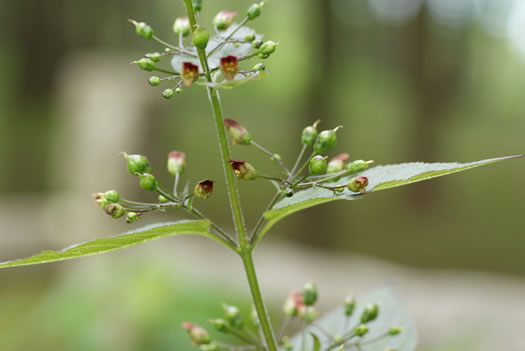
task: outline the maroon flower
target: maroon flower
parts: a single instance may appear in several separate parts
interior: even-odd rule
[[[249,132],[238,122],[234,120],[230,119],[225,119],[224,122],[226,129],[232,140],[232,143],[235,144],[250,145],[252,138]]]
[[[220,64],[221,70],[224,76],[227,80],[233,80],[238,71],[238,60],[236,56],[233,56],[229,55],[231,56],[222,57],[220,60]]]
[[[197,183],[197,184],[194,189],[194,194],[199,198],[204,200],[208,198],[212,194],[214,181],[207,179],[206,179]]]
[[[198,66],[190,62],[183,62],[182,65],[182,70],[181,77],[186,87],[190,87],[194,81],[195,81],[199,78]]]

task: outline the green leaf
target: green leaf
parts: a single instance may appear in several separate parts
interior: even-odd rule
[[[189,221],[185,221],[171,222],[148,226],[119,235],[93,240],[72,246],[60,251],[46,251],[27,258],[0,263],[0,268],[39,264],[78,258],[112,251],[139,244],[149,241],[165,237],[177,235],[192,234],[205,236],[217,239],[208,232],[210,222],[206,220],[195,220]]]
[[[321,347],[321,343],[319,337],[313,333],[310,333],[310,336],[311,334],[313,340],[313,344],[312,351],[320,351]]]
[[[468,163],[424,163],[418,162],[381,166],[374,167],[354,175],[343,177],[337,181],[325,184],[332,186],[345,184],[353,177],[358,175],[367,177],[369,181],[367,192],[371,193],[446,175],[497,162],[510,159],[522,157],[524,155],[517,155],[490,159]],[[260,235],[258,240],[276,223],[283,218],[298,211],[320,204],[337,200],[353,200],[362,199],[365,195],[353,193],[346,189],[340,194],[334,195],[333,191],[326,189],[315,187],[302,191],[298,191],[292,198],[285,198],[280,201],[270,210],[264,213],[267,222]]]
[[[359,318],[366,304],[371,303],[377,303],[380,305],[378,318],[374,321],[367,324],[369,331],[364,337],[360,339],[361,345],[360,351],[383,351],[387,348],[392,348],[398,351],[414,351],[417,345],[418,339],[415,324],[410,316],[392,293],[390,289],[382,288],[356,300],[356,306],[353,314],[345,323],[344,307],[338,308],[314,323],[333,336],[337,335],[340,336],[359,324]],[[392,326],[400,326],[404,328],[402,332],[395,336],[388,336],[381,338]],[[295,350],[301,350],[301,346],[302,332],[293,337],[290,341]],[[310,351],[314,351],[318,350],[314,339],[308,339],[305,343],[305,350]],[[333,338],[332,340],[323,334],[323,338],[320,341],[323,350],[334,343]],[[337,350],[337,347],[333,347],[332,351]],[[310,329],[315,330],[314,325]],[[377,342],[372,340],[378,338]],[[355,337],[352,341],[358,340]],[[342,329],[346,326],[346,330]]]

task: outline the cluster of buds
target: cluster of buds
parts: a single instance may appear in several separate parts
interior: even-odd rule
[[[316,285],[312,282],[307,282],[301,291],[294,290],[290,292],[284,304],[283,309],[284,314],[290,318],[298,317],[307,323],[311,323],[316,320],[318,315],[314,305],[317,301],[318,295]]]

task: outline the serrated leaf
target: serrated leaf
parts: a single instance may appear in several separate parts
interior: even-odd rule
[[[383,288],[356,299],[356,306],[353,314],[345,323],[344,307],[338,308],[314,323],[318,325],[333,336],[337,335],[341,336],[347,331],[359,324],[359,318],[366,304],[371,303],[379,303],[379,314],[376,320],[367,324],[369,331],[364,337],[360,339],[361,345],[360,351],[383,351],[388,348],[392,348],[398,351],[414,351],[418,342],[417,332],[414,323],[411,317],[404,308],[397,300],[390,289]],[[401,326],[404,328],[402,332],[395,336],[388,336],[384,338],[378,338],[386,333],[393,326]],[[301,350],[302,334],[300,333],[293,337],[290,341],[294,350]],[[306,339],[304,351],[316,351],[315,339]],[[319,341],[324,350],[335,342],[324,335]],[[337,350],[336,346],[331,350]],[[343,330],[346,324],[347,329]],[[315,326],[311,328],[315,331]],[[355,337],[352,341],[357,340]],[[372,341],[377,338],[377,341]]]
[[[209,237],[213,235],[207,232],[210,226],[210,222],[206,220],[186,220],[180,221],[151,225],[122,234],[105,238],[97,239],[72,246],[60,251],[46,251],[27,258],[0,263],[0,268],[39,264],[78,258],[108,252],[143,243],[149,241],[169,236],[190,234],[201,235]]]
[[[367,177],[369,181],[367,192],[371,193],[442,176],[505,160],[522,157],[522,155],[504,157],[488,159],[469,163],[425,163],[417,162],[373,167],[360,173],[350,176],[344,177],[335,182],[325,183],[332,186],[345,184],[353,177],[358,175]],[[364,195],[357,193],[353,193],[346,189],[340,194],[334,195],[333,191],[326,189],[315,187],[303,191],[299,191],[290,198],[285,198],[280,201],[270,210],[264,213],[267,222],[261,233],[260,238],[276,223],[283,218],[298,211],[324,203],[339,200],[353,200],[362,199]]]

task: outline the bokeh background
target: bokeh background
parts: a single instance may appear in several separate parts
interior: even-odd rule
[[[339,134],[338,151],[348,151],[354,159],[373,159],[380,164],[414,161],[467,161],[525,152],[525,2],[520,0],[270,0],[253,26],[267,38],[281,42],[277,52],[267,63],[271,77],[222,94],[225,115],[241,121],[258,140],[291,164],[300,149],[299,135],[303,127],[320,118],[325,129],[342,123],[345,127]],[[166,102],[147,82],[148,75],[129,62],[161,47],[136,37],[128,18],[147,21],[166,40],[176,41],[171,29],[174,18],[183,14],[182,1],[50,0],[1,1],[0,101],[0,261],[26,256],[44,249],[59,249],[73,243],[131,229],[128,224],[110,219],[92,204],[91,193],[116,188],[128,198],[151,200],[151,195],[140,191],[135,178],[128,175],[119,152],[147,154],[160,180],[172,182],[164,168],[167,153],[174,149],[186,151],[189,166],[184,179],[222,179],[214,130],[204,90],[196,86]],[[320,284],[323,312],[337,306],[350,288],[359,295],[377,286],[391,285],[419,325],[422,350],[524,350],[525,298],[524,161],[517,160],[374,195],[360,202],[327,204],[293,216],[280,223],[255,252],[264,291],[278,326],[280,307],[289,290],[312,278]],[[220,315],[220,302],[238,303],[246,312],[251,308],[239,261],[217,245],[198,238],[171,238],[111,254],[76,261],[0,271],[0,350],[149,350],[192,350],[179,324],[186,319],[205,325],[208,317]],[[273,185],[258,181],[239,185],[248,223],[253,224],[264,207]],[[213,196],[201,208],[224,227],[232,228],[224,186],[218,181]],[[221,8],[244,12],[251,2],[238,0],[204,1],[203,20],[208,22]],[[235,145],[233,154],[271,173],[276,167],[256,150]],[[138,225],[185,217],[180,212],[145,217]]]

